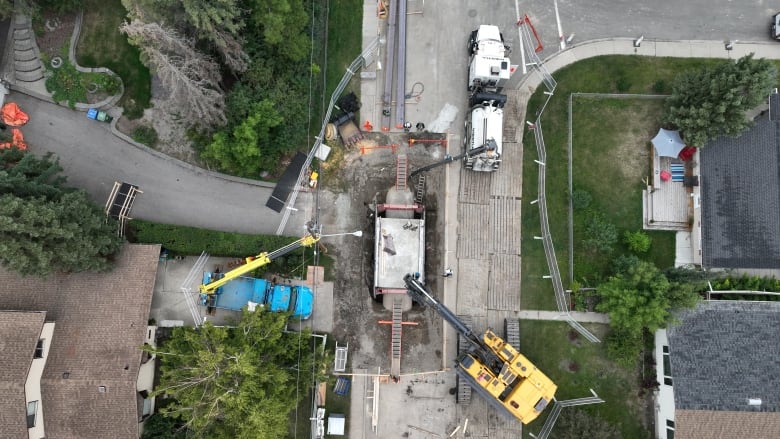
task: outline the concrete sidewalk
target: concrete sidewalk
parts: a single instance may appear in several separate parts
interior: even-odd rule
[[[558,311],[526,310],[520,310],[517,315],[518,319],[559,321],[566,321],[566,314]],[[607,314],[591,312],[570,312],[569,315],[576,321],[582,323],[598,323],[609,324],[609,317]]]

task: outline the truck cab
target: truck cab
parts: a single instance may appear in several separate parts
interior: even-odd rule
[[[501,91],[510,77],[511,73],[510,61],[507,56],[510,50],[497,26],[489,25],[482,25],[471,33],[468,44],[468,51],[470,55],[468,81],[468,91],[477,92],[483,91],[496,93]]]

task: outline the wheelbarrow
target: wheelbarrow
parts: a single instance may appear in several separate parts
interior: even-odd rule
[[[103,122],[111,122],[113,119],[113,117],[107,114],[105,111],[92,108],[87,111],[87,118],[98,121]]]

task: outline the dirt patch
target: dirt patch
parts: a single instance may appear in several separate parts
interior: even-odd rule
[[[386,371],[390,369],[390,349],[391,327],[378,321],[391,319],[391,313],[379,302],[371,298],[370,289],[373,284],[374,218],[369,206],[376,196],[378,202],[384,202],[387,191],[395,184],[397,154],[407,154],[410,171],[444,158],[442,148],[428,144],[409,147],[406,134],[368,133],[360,146],[347,149],[335,145],[343,157],[340,169],[329,169],[327,177],[335,178],[337,187],[347,189],[342,193],[320,192],[319,206],[329,206],[320,210],[320,220],[325,229],[336,231],[361,229],[364,237],[357,239],[345,239],[338,245],[331,246],[331,255],[337,260],[334,291],[334,335],[340,343],[349,342],[353,367],[381,368]],[[434,312],[415,305],[411,310],[403,314],[403,321],[417,323],[403,326],[401,372],[406,373],[441,369],[441,343],[442,319]],[[427,282],[435,292],[439,280],[437,268],[441,263],[440,256],[433,249],[441,247],[436,230],[441,230],[443,217],[438,211],[438,196],[443,193],[444,172],[442,166],[427,174],[425,195],[423,201],[426,207],[426,242],[426,262]],[[330,188],[331,183],[326,180],[322,182]]]
[[[40,25],[36,21],[36,41],[40,51],[44,58],[50,59],[55,56],[64,56],[67,60],[67,51],[63,52],[64,48],[69,45],[73,32],[77,15],[76,13],[64,14],[58,14],[48,11],[42,13]]]

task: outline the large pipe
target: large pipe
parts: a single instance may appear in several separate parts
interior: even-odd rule
[[[407,0],[398,0],[399,4],[398,19],[398,56],[396,72],[396,128],[402,128],[405,121],[405,73],[406,49],[406,30],[407,4]]]
[[[392,105],[392,91],[395,54],[396,24],[397,10],[398,12],[397,0],[391,1],[386,38],[386,59],[384,77],[383,107],[382,112],[382,130],[389,130],[390,126],[390,116]]]

